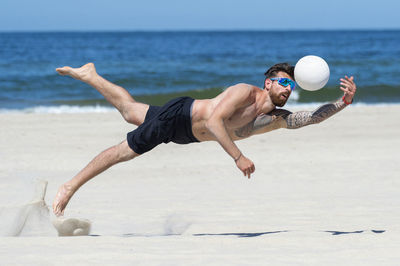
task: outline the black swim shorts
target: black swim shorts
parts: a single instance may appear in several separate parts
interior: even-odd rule
[[[171,141],[180,144],[186,144],[199,141],[194,136],[192,132],[191,117],[191,110],[194,99],[187,97],[180,97],[170,101],[161,107],[157,106],[150,106],[146,114],[145,121],[137,128],[127,134],[127,141],[130,148],[138,154],[142,154],[152,149],[162,143],[167,143]]]

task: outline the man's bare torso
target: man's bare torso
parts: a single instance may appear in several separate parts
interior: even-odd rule
[[[265,101],[265,99],[258,97],[261,89],[255,86],[245,84],[242,86],[251,86],[252,93],[250,95],[244,102],[243,106],[238,107],[231,116],[224,120],[224,124],[228,133],[233,140],[237,140],[243,138],[234,133],[238,130],[242,128],[254,120],[258,115],[262,114],[262,107]],[[227,90],[212,99],[196,100],[194,102],[192,112],[192,128],[194,136],[200,141],[205,141],[216,140],[215,136],[207,129],[206,124],[209,119],[218,105],[224,98],[229,97]],[[272,111],[272,109],[267,111]]]

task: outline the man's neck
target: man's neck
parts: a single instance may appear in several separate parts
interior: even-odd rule
[[[259,91],[256,97],[256,100],[258,108],[257,107],[258,111],[257,114],[268,113],[275,109],[277,107],[273,104],[268,92],[264,89]]]

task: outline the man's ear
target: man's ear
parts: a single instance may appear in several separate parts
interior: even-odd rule
[[[265,90],[269,91],[270,90],[272,86],[272,82],[271,79],[267,78],[265,81],[264,86]]]

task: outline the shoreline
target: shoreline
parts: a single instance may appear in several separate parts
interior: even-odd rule
[[[42,105],[30,107],[22,108],[0,108],[0,114],[37,114],[44,113],[57,114],[88,113],[103,113],[118,112],[113,106],[109,105],[98,104],[96,105],[62,105],[46,106]],[[292,109],[297,110],[301,108],[307,108],[312,109],[330,102],[312,102],[310,103],[289,103],[285,105],[282,109],[286,109],[288,110]],[[380,108],[389,107],[395,107],[400,106],[400,102],[388,103],[372,103],[356,102],[350,106],[355,108],[364,107],[376,107]]]

